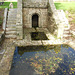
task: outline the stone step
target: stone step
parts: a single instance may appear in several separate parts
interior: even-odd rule
[[[5,27],[10,28],[16,28],[16,25],[8,25]]]
[[[7,23],[7,26],[14,25],[16,25],[16,23]]]
[[[8,12],[8,16],[13,15],[17,15],[17,12]]]
[[[15,16],[8,16],[9,19],[13,18],[13,19],[17,17]]]
[[[14,11],[9,10],[8,13],[17,13],[17,10],[12,10]]]
[[[68,37],[72,35],[70,35],[64,34],[63,37]]]
[[[16,35],[5,35],[5,38],[16,38]]]
[[[64,33],[70,33],[70,31],[64,31]]]
[[[7,24],[11,24],[16,23],[16,20],[12,21],[7,21]]]
[[[17,19],[16,18],[8,18],[8,21],[12,21]]]
[[[17,10],[9,10],[8,13],[17,13]]]
[[[16,22],[16,19],[11,19],[13,20],[10,19],[6,21],[9,22]]]
[[[16,13],[8,13],[8,16],[16,16],[18,14]]]
[[[16,19],[18,17],[8,17],[8,19]]]
[[[16,13],[18,11],[16,10],[10,10],[7,12],[11,13],[12,12]]]
[[[16,13],[18,11],[16,10],[10,10],[7,12],[12,12]]]
[[[64,28],[64,30],[69,30],[71,28]]]
[[[17,12],[17,10],[10,10],[7,12]]]
[[[16,14],[9,14],[8,17],[16,17],[18,15]]]
[[[13,8],[15,9],[11,8],[8,10],[14,11],[12,10],[17,10],[17,8]]]
[[[14,21],[14,19],[10,20],[10,19],[6,22],[14,22],[12,21],[16,22],[16,18]]]
[[[16,36],[16,31],[6,31],[6,36],[8,34],[12,35],[10,34],[15,34]]]
[[[8,16],[11,15],[17,15],[17,12],[8,12]]]
[[[6,31],[16,31],[16,28],[6,28]]]
[[[7,24],[10,23],[16,23],[16,20],[9,20],[8,19]]]
[[[14,26],[15,28],[16,24],[8,24],[5,26]]]
[[[15,27],[16,25],[16,23],[11,24],[13,23],[8,23],[6,27]]]
[[[70,31],[71,34],[75,36],[75,31]]]

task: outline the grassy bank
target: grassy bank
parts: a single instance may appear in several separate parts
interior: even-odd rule
[[[60,3],[55,2],[56,9],[61,9],[65,11],[66,11],[66,10],[71,12],[75,12],[75,2],[58,2]]]
[[[9,6],[10,2],[4,2],[4,4],[0,6],[0,8],[9,8]],[[17,2],[12,2],[13,4],[13,8],[17,8]]]

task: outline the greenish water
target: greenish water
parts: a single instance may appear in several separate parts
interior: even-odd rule
[[[75,75],[75,50],[74,50],[70,47],[66,45],[59,45],[55,46],[34,46],[20,47],[16,47],[16,49],[14,53],[13,61],[10,72],[10,75]]]
[[[31,35],[32,40],[48,40],[48,39],[44,32],[32,32]]]

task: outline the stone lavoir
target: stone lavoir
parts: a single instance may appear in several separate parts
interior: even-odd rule
[[[64,32],[68,31],[69,33],[70,25],[68,24],[68,20],[67,20],[63,11],[64,10],[56,10],[53,0],[18,0],[17,8],[9,9],[8,14],[6,27],[5,34],[5,38],[9,38],[7,39],[5,39],[3,44],[3,48],[5,51],[5,52],[2,59],[0,63],[0,74],[3,75],[13,75],[14,72],[14,75],[17,75],[16,73],[18,72],[18,75],[20,75],[26,75],[22,73],[25,73],[26,72],[30,75],[32,73],[32,75],[39,75],[44,74],[42,75],[50,74],[50,72],[55,72],[56,74],[55,70],[58,69],[57,74],[58,75],[59,72],[62,73],[61,75],[63,75],[62,70],[63,71],[65,75],[65,73],[67,69],[67,67],[71,67],[69,68],[66,74],[75,74],[74,70],[74,61],[75,51],[72,49],[75,49],[75,43],[72,41],[68,41],[62,38],[69,36],[71,36]],[[17,58],[20,58],[21,58],[22,53],[25,53],[24,56],[28,56],[23,58],[26,60],[23,61],[22,59],[22,62],[20,61],[22,64],[21,64],[16,60],[21,60]],[[20,64],[20,66],[15,66],[15,59],[18,64]],[[42,59],[34,60],[35,59],[39,57],[38,56],[42,58]],[[29,68],[30,65],[27,65],[31,63],[32,67],[33,68]],[[58,65],[59,64],[60,62],[61,71]],[[12,69],[14,66],[16,67],[12,72]],[[64,45],[60,45],[63,44],[67,44],[70,46]],[[15,55],[19,56],[16,58],[12,56],[17,56]],[[42,60],[42,62],[40,62],[40,66],[39,64],[39,61]],[[50,57],[50,55],[51,53],[53,57]],[[51,58],[49,60],[49,61],[45,59]],[[32,61],[34,62],[28,62],[27,64],[27,61]],[[40,67],[36,67],[36,65],[37,64]],[[36,74],[39,71],[40,68],[40,73]],[[63,62],[63,60],[66,63],[65,65]],[[72,62],[70,60],[70,58],[72,58]],[[47,68],[50,68],[48,72]],[[73,54],[70,56],[71,52]],[[70,61],[70,63],[69,65],[68,61]],[[23,67],[23,62],[25,64]],[[21,51],[25,51],[26,52],[21,52]],[[21,54],[18,54],[19,51]],[[62,65],[67,66],[63,67]],[[28,53],[27,55],[27,51],[29,51]],[[43,59],[43,57],[47,57],[45,58]],[[20,68],[24,68],[23,70]],[[34,71],[38,71],[35,73]],[[72,48],[68,47],[71,46]],[[48,47],[46,48],[46,45]],[[71,66],[69,66],[70,64],[71,64]],[[31,57],[34,57],[34,59],[33,58]],[[44,63],[42,63],[43,62],[44,60]],[[58,62],[53,62],[56,61]],[[67,64],[68,62],[68,66],[67,65]],[[35,68],[33,67],[34,66],[35,66]],[[17,70],[15,69],[18,68]],[[66,68],[65,70],[63,69]],[[31,72],[34,72],[34,74],[33,73]],[[65,53],[65,57],[64,55]],[[48,58],[47,56],[48,54]],[[66,57],[66,61],[65,59]],[[38,60],[38,64],[37,62]],[[48,61],[48,63],[46,62]],[[73,65],[72,64],[71,63],[73,63]],[[43,64],[43,66],[41,65]],[[29,70],[27,69],[31,69]],[[20,74],[21,72],[22,74]],[[53,73],[51,74],[53,75]],[[24,48],[26,49],[23,49]],[[71,57],[68,57],[69,56]],[[31,60],[28,60],[29,59]],[[55,64],[52,64],[53,63]],[[52,68],[54,69],[51,69]]]
[[[56,10],[55,6],[53,2],[53,0],[18,0],[18,2],[17,9],[9,9],[7,24],[6,33],[6,38],[11,38],[24,39],[24,30],[28,28],[28,29],[39,28],[46,28],[50,33],[58,38],[62,38],[70,35],[65,34],[63,33],[67,30],[68,31],[70,27],[68,23],[68,21],[65,16],[64,12],[61,10]]]

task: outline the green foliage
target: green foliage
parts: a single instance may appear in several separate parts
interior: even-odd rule
[[[4,4],[0,6],[0,8],[9,8],[9,6],[10,2],[4,2]],[[12,2],[13,4],[13,8],[17,8],[17,2]]]
[[[60,3],[55,2],[54,5],[55,3],[56,9],[60,10],[59,9],[66,11],[67,10],[72,12],[73,11],[74,13],[75,9],[75,2],[58,2]]]

